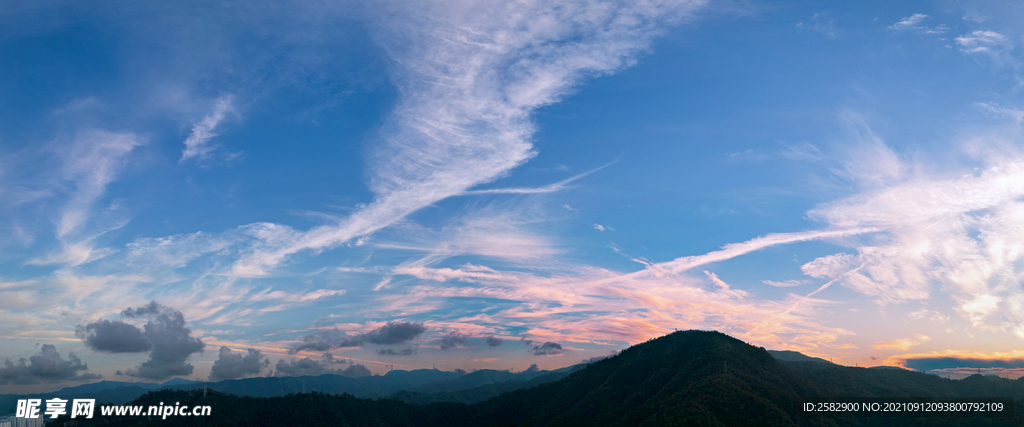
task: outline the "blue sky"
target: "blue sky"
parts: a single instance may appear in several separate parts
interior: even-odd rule
[[[200,1],[151,6],[55,2],[4,7],[0,17],[0,291],[6,301],[0,315],[0,391],[40,391],[93,380],[160,381],[173,377],[216,378],[287,374],[300,358],[329,369],[325,353],[382,374],[386,368],[494,369],[559,368],[679,329],[717,329],[766,348],[795,350],[852,365],[902,365],[956,375],[981,364],[993,374],[1019,376],[1024,364],[1024,291],[1020,286],[1024,256],[1021,74],[1024,6],[973,2],[652,2],[636,4],[608,2],[363,2],[263,1],[229,6]]]

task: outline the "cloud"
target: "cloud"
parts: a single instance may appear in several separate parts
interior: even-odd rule
[[[452,331],[442,337],[440,343],[440,349],[450,349],[454,348],[463,347],[467,345],[466,340],[467,336],[456,331]]]
[[[206,346],[201,340],[192,336],[192,331],[185,326],[185,319],[181,312],[152,301],[143,307],[124,309],[121,314],[124,319],[146,318],[150,319],[143,327],[143,335],[150,345],[151,350],[148,360],[135,368],[125,371],[125,375],[156,380],[161,380],[176,376],[189,376],[193,371],[193,366],[185,362],[193,353],[201,353]],[[118,330],[134,336],[135,332],[119,326]],[[117,338],[107,337],[109,342],[120,342]]]
[[[1024,255],[1017,249],[1024,233],[1020,226],[1024,190],[1017,183],[1024,179],[1024,163],[1010,162],[973,174],[955,177],[916,177],[877,190],[823,205],[810,212],[810,216],[838,227],[872,227],[886,230],[886,238],[876,243],[857,247],[857,255],[837,254],[819,258],[801,267],[809,276],[837,278],[853,266],[863,264],[864,268],[841,279],[840,284],[885,303],[928,298],[936,282],[951,291],[961,313],[977,327],[988,328],[989,318],[1002,310],[1003,320],[994,320],[999,327],[1011,330],[1024,339],[1024,328],[1013,329],[1023,320],[1010,307],[1024,297],[1017,286],[1008,286],[1008,278],[1016,274],[1016,264]]]
[[[402,97],[383,126],[370,161],[370,183],[376,199],[340,222],[292,234],[289,238],[254,247],[232,266],[232,277],[259,277],[299,251],[330,249],[357,237],[370,234],[440,200],[462,194],[474,186],[496,180],[537,154],[530,141],[535,129],[529,117],[535,109],[556,102],[587,76],[611,73],[632,64],[635,56],[647,49],[660,24],[675,21],[703,5],[703,1],[625,3],[595,3],[567,0],[555,2],[486,2],[471,4],[460,2],[406,3],[377,17],[386,20],[376,37],[392,57],[393,75]]]
[[[533,346],[530,351],[536,356],[547,355],[554,355],[563,354],[564,352],[562,345],[558,343],[552,342],[546,342],[541,345]]]
[[[933,370],[963,368],[1000,368],[1007,369],[1024,368],[1024,352],[1017,350],[1009,352],[985,352],[971,351],[945,350],[926,353],[914,353],[892,356],[884,362],[889,365],[904,364],[909,368],[923,370]]]
[[[599,224],[594,223],[596,224],[593,224],[593,228],[599,231],[605,232],[604,231],[608,230],[615,231],[612,227]]]
[[[270,361],[263,356],[259,350],[251,348],[247,349],[247,354],[233,354],[231,349],[226,346],[222,346],[219,351],[219,356],[212,366],[209,381],[216,381],[241,378],[250,375],[257,375],[261,370],[269,365]]]
[[[399,350],[392,349],[393,348],[381,349],[377,350],[378,355],[395,356],[407,356],[416,354],[416,350],[412,348],[408,348]]]
[[[828,19],[825,13],[814,13],[809,22],[801,22],[797,24],[797,27],[803,29],[805,28],[823,35],[829,38],[837,38],[838,32],[835,24],[836,20],[834,19]]]
[[[968,35],[960,36],[955,39],[957,45],[962,51],[968,53],[989,52],[994,48],[1005,45],[1009,40],[1001,34],[991,31],[977,30]]]
[[[391,321],[372,331],[352,336],[343,333],[337,330],[329,330],[303,337],[303,342],[289,349],[289,353],[293,354],[305,350],[326,351],[333,348],[356,347],[361,346],[367,343],[385,345],[398,344],[413,340],[427,330],[423,323]]]
[[[133,149],[141,144],[136,135],[129,132],[116,133],[100,130],[78,132],[70,143],[60,148],[63,165],[56,178],[71,182],[72,189],[71,198],[59,212],[55,234],[62,247],[59,252],[51,253],[44,258],[36,258],[28,262],[35,265],[64,264],[75,266],[94,261],[110,254],[111,250],[94,250],[94,240],[99,236],[126,224],[126,220],[114,214],[99,219],[93,218],[92,210],[94,205],[106,192],[106,188],[116,177],[124,166],[128,155]]]
[[[349,377],[360,377],[372,375],[368,368],[360,364],[354,364],[343,369],[339,368],[335,369],[331,369],[327,367],[328,364],[337,363],[330,354],[325,354],[322,360],[316,360],[309,357],[296,360],[290,360],[280,359],[276,365],[274,375],[276,377],[301,376],[316,376],[328,374],[333,375],[339,375]]]
[[[931,338],[925,335],[918,334],[913,338],[904,338],[891,341],[877,342],[872,347],[879,349],[889,349],[903,351],[907,351],[911,347],[918,345],[931,340]]]
[[[151,344],[138,327],[118,320],[114,321],[103,319],[86,325],[77,325],[76,336],[83,339],[84,343],[93,350],[102,352],[119,353],[130,353],[145,352],[150,350]]]
[[[574,208],[568,204],[563,204],[561,207],[564,209],[571,211],[577,211],[578,213],[578,209]]]
[[[392,321],[379,328],[363,335],[366,342],[377,344],[396,344],[406,342],[414,339],[427,330],[423,323],[409,322],[402,322]]]
[[[372,372],[362,364],[354,364],[342,370],[343,371],[339,374],[343,376],[356,378],[357,377],[371,376]]]
[[[535,372],[539,371],[539,368],[537,364],[532,364],[523,372]]]
[[[539,194],[556,192],[567,188],[567,185],[579,179],[605,168],[612,163],[607,164],[547,186],[535,188],[504,188],[466,191],[462,195],[508,194]],[[570,207],[567,204],[562,206],[570,210],[577,210]]]
[[[53,344],[43,344],[39,354],[31,356],[27,362],[23,357],[16,363],[9,358],[5,360],[4,367],[0,369],[0,384],[27,384],[54,383],[66,381],[82,381],[102,378],[98,375],[92,374],[79,375],[78,372],[88,370],[88,366],[73,352],[69,352],[66,360],[60,356]]]
[[[799,286],[810,282],[804,280],[800,280],[790,279],[792,280],[782,281],[783,282],[768,280],[762,280],[762,283],[772,286],[777,287],[792,287]]]
[[[992,60],[995,65],[1000,66],[1008,65],[1017,67],[1018,63],[1011,54],[1014,45],[1011,39],[1001,34],[994,31],[982,30],[976,30],[969,34],[960,36],[954,39],[958,49],[966,54],[979,55],[983,55]]]
[[[807,241],[843,237],[875,232],[880,229],[872,227],[863,227],[857,228],[850,227],[843,229],[787,233],[774,233],[761,237],[756,238],[740,243],[733,243],[725,245],[722,250],[710,252],[704,255],[681,257],[671,261],[657,264],[651,264],[646,271],[654,272],[667,271],[674,273],[680,273],[710,263],[723,261],[772,246]]]
[[[927,14],[916,13],[912,15],[904,18],[900,21],[888,27],[889,29],[896,30],[919,30],[923,28],[921,25],[924,20],[929,17]]]
[[[501,338],[498,338],[494,336],[486,336],[485,341],[486,345],[490,347],[497,347],[501,345],[503,341]]]
[[[201,160],[208,157],[210,153],[215,147],[209,143],[210,139],[216,137],[215,129],[225,117],[226,114],[233,111],[233,97],[229,95],[219,98],[216,102],[213,111],[201,121],[193,126],[191,133],[184,143],[185,147],[179,162],[184,162],[189,159],[194,158]]]

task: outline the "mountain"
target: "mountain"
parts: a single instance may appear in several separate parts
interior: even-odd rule
[[[100,381],[94,383],[84,384],[72,387],[66,387],[55,392],[57,394],[77,394],[94,393],[106,390],[114,389],[120,387],[138,387],[147,390],[152,390],[159,389],[162,385],[155,383],[133,382],[107,381]]]
[[[201,381],[197,381],[180,378],[174,378],[159,385],[162,387],[165,387],[186,384],[191,384],[202,383]]]
[[[1009,419],[840,417],[828,418],[818,414],[809,416],[798,410],[804,401],[842,396],[887,397],[928,396],[967,397],[992,396],[1019,396],[1023,381],[974,376],[958,381],[915,372],[844,367],[816,362],[780,362],[763,348],[751,346],[721,333],[701,331],[681,331],[634,346],[616,356],[578,368],[573,372],[553,372],[544,375],[566,374],[564,378],[500,394],[488,400],[470,405],[448,402],[415,405],[394,399],[361,399],[349,394],[305,393],[265,398],[243,397],[210,390],[162,390],[150,392],[133,401],[134,405],[155,406],[163,402],[179,402],[185,406],[210,405],[213,417],[175,417],[173,421],[152,417],[100,417],[82,422],[81,426],[167,426],[223,426],[260,425],[459,427],[482,426],[845,426],[1024,426],[1024,411]],[[524,381],[508,381],[480,387],[518,384]],[[411,371],[401,376],[435,375]],[[1024,400],[1017,399],[1015,405],[1024,408]],[[541,381],[542,375],[529,381]]]
[[[518,382],[531,380],[535,378],[549,373],[549,371],[527,371],[516,373],[503,370],[491,370],[483,369],[450,380],[430,383],[409,389],[410,392],[427,393],[448,392],[475,388],[485,385],[510,381]]]
[[[840,396],[884,397],[912,396],[929,397],[998,397],[1024,399],[1024,379],[1013,380],[992,376],[972,375],[961,380],[953,380],[930,374],[898,368],[887,369],[852,367],[837,365],[828,365],[812,362],[782,362],[785,367],[800,377],[808,381],[829,395]]]
[[[473,388],[447,391],[440,391],[429,393],[410,391],[401,391],[390,396],[390,398],[413,404],[422,405],[443,402],[450,402],[468,404],[477,403],[512,391],[534,387],[542,384],[559,380],[568,375],[570,371],[566,370],[550,371],[541,371],[541,375],[527,380],[517,379],[487,384]],[[586,365],[576,365],[577,368],[582,368]]]
[[[617,356],[599,361],[556,382],[541,385],[532,389],[516,391],[476,405],[476,418],[472,425],[510,426],[515,425],[615,426],[700,425],[795,425],[798,405],[806,398],[823,397],[817,389],[785,368],[762,348],[752,346],[721,333],[700,331],[680,331],[626,349]],[[804,417],[800,425],[834,425],[833,421],[820,417]]]
[[[786,362],[813,362],[829,364],[834,364],[827,360],[819,358],[804,355],[804,354],[795,351],[781,350],[766,350],[773,357],[778,360]]]
[[[333,394],[348,394],[358,397],[383,397],[396,392],[438,382],[453,380],[462,376],[462,374],[431,369],[421,369],[409,371],[391,371],[382,376],[369,376],[353,378],[336,375],[329,375],[298,377],[263,377],[221,381],[216,383],[197,383],[176,385],[170,388],[182,390],[208,389],[243,396],[264,397],[283,396],[291,393],[318,392]]]

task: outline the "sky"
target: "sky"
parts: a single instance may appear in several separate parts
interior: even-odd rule
[[[601,357],[679,329],[717,330],[767,349],[791,350],[853,366],[902,366],[956,378],[975,372],[1014,377],[1024,374],[1024,69],[1024,4],[980,1],[883,2],[645,1],[468,1],[259,0],[240,4],[198,1],[145,4],[105,1],[0,2],[0,359],[0,393],[41,392],[98,380],[162,382],[175,377],[202,380],[335,373],[362,375],[396,369],[554,369]]]

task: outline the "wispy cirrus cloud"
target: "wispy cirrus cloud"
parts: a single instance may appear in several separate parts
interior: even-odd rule
[[[925,335],[918,334],[911,338],[904,338],[888,341],[881,341],[874,344],[871,346],[877,349],[887,349],[903,351],[909,350],[910,348],[931,340],[931,338]]]
[[[904,31],[913,30],[933,34],[940,34],[950,29],[944,24],[940,24],[934,27],[930,27],[923,25],[924,21],[929,18],[929,15],[918,13],[913,14],[912,16],[906,17],[890,26],[886,28],[891,30]]]
[[[55,221],[55,234],[61,245],[60,249],[44,257],[30,260],[29,264],[44,265],[51,264],[78,265],[101,258],[112,253],[109,249],[95,250],[95,239],[106,232],[122,227],[128,221],[125,217],[116,213],[95,219],[95,205],[105,193],[108,185],[115,180],[126,164],[127,157],[141,142],[135,134],[128,132],[117,133],[101,130],[90,130],[77,133],[71,140],[60,147],[62,165],[59,172],[60,179],[68,183],[70,198],[59,212],[59,216]]]
[[[232,267],[233,277],[259,277],[298,251],[332,248],[351,239],[377,231],[434,202],[460,194],[477,185],[495,180],[536,154],[529,139],[534,131],[529,115],[534,109],[555,102],[584,77],[613,72],[632,63],[632,58],[645,49],[660,23],[675,20],[702,5],[703,1],[676,1],[598,6],[587,2],[564,1],[553,4],[544,2],[490,3],[457,2],[425,3],[395,10],[377,36],[398,65],[395,75],[404,95],[385,126],[372,159],[371,187],[377,198],[338,224],[319,227],[255,247]]]
[[[226,117],[228,113],[234,112],[233,97],[229,95],[218,98],[212,111],[199,122],[193,125],[190,135],[184,142],[185,147],[178,163],[182,163],[190,159],[194,159],[201,160],[208,157],[216,147],[209,141],[213,138],[217,136],[216,129]]]
[[[989,58],[997,67],[1008,66],[1018,68],[1020,63],[1012,54],[1015,44],[1012,39],[998,32],[989,30],[977,30],[967,34],[959,36],[955,39],[956,46],[961,52],[971,55],[978,55]]]

